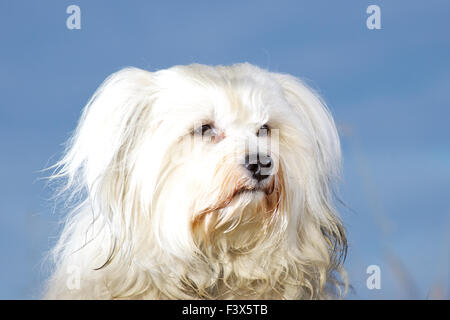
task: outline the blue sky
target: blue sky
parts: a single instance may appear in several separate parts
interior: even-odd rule
[[[134,66],[152,70],[188,63],[227,64],[246,61],[274,71],[290,73],[303,79],[320,92],[332,111],[340,129],[344,161],[344,173],[340,193],[347,207],[341,207],[341,214],[347,228],[350,244],[346,267],[354,290],[348,298],[371,299],[399,299],[449,295],[450,215],[450,40],[450,3],[446,1],[247,1],[116,1],[41,1],[5,0],[0,3],[0,203],[0,298],[36,298],[47,273],[40,262],[56,237],[58,214],[50,200],[51,192],[39,170],[56,161],[63,151],[62,145],[75,127],[82,108],[97,87],[107,75],[125,66]],[[379,265],[382,273],[382,289],[368,291],[366,267],[373,264]],[[373,3],[381,7],[381,30],[368,30],[366,8]],[[81,8],[81,30],[68,30],[66,8],[74,3]]]

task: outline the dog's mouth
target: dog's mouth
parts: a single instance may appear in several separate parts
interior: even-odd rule
[[[233,220],[229,214],[225,211],[225,215],[221,217],[221,210],[225,209],[230,206],[237,203],[245,206],[250,204],[255,208],[257,208],[255,212],[262,213],[262,215],[258,214],[256,215],[263,221],[272,221],[271,218],[276,211],[280,203],[280,184],[283,181],[279,181],[276,176],[272,176],[271,178],[257,183],[251,182],[247,184],[238,184],[235,189],[224,198],[217,203],[202,210],[192,218],[192,229],[195,230],[205,221],[205,217],[212,213],[218,213],[218,215],[214,215],[204,226],[206,233],[223,225],[228,221]],[[241,221],[243,211],[241,211],[238,221]]]
[[[256,185],[251,186],[247,185],[243,185],[236,189],[227,197],[216,206],[210,207],[201,212],[203,214],[207,214],[214,211],[225,208],[231,204],[234,200],[240,196],[247,195],[255,196],[262,195],[267,198],[273,194],[275,187],[275,179],[271,179],[271,180],[265,183],[260,183]]]
[[[268,182],[263,184],[259,184],[255,186],[244,186],[240,188],[235,190],[231,198],[234,198],[240,195],[245,194],[253,194],[255,195],[259,193],[262,193],[267,196],[271,195],[274,191],[275,184],[274,179],[272,179]]]
[[[242,184],[236,187],[228,196],[212,206],[205,208],[193,217],[192,222],[192,229],[197,232],[199,226],[203,225],[201,233],[205,238],[208,233],[230,223],[231,229],[227,229],[228,231],[232,230],[244,220],[253,221],[261,220],[264,223],[272,221],[272,216],[277,210],[280,201],[280,194],[279,181],[276,181],[276,177],[273,177],[261,183],[256,183]],[[240,209],[247,208],[248,204],[251,211],[240,210],[236,210],[237,216],[233,215],[233,211],[229,211],[225,208],[229,207],[233,208],[234,205],[245,206]],[[216,213],[216,215],[212,215],[210,219],[205,218],[212,213]],[[245,212],[251,215],[244,214]]]

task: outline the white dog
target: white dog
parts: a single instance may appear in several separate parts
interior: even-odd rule
[[[340,172],[340,143],[332,117],[319,97],[297,79],[289,75],[272,73],[248,64],[215,67],[200,65],[178,66],[156,72],[128,68],[111,75],[97,91],[84,110],[78,127],[52,178],[64,178],[63,190],[81,200],[65,219],[65,227],[53,253],[55,269],[48,282],[45,297],[51,299],[299,299],[334,297],[346,283],[341,266],[346,250],[345,232],[333,206],[333,185]]]

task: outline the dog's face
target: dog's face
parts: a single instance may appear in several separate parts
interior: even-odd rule
[[[162,117],[148,132],[148,144],[140,150],[151,150],[151,158],[157,153],[158,163],[149,167],[162,166],[163,170],[159,170],[156,184],[160,187],[159,195],[165,199],[155,204],[164,224],[171,224],[177,220],[190,227],[190,231],[204,240],[214,232],[228,232],[238,225],[242,226],[249,222],[265,225],[277,214],[286,187],[279,161],[293,161],[288,156],[303,144],[295,139],[294,135],[300,133],[292,119],[297,117],[281,94],[281,89],[272,78],[244,70],[236,71],[199,66],[191,66],[168,71],[159,75],[157,80],[164,89],[160,90],[152,108],[156,118]],[[280,127],[286,134],[281,136],[286,157],[280,158]],[[155,145],[165,145],[156,152]],[[150,159],[145,159],[144,163],[149,163]]]
[[[152,250],[186,262],[196,258],[198,252],[209,257],[209,264],[220,263],[231,252],[254,252],[254,261],[277,248],[289,251],[289,256],[296,257],[291,263],[311,265],[312,261],[320,260],[321,270],[312,272],[326,273],[335,257],[345,245],[345,237],[340,222],[334,213],[331,198],[332,181],[339,174],[340,150],[338,136],[332,118],[318,96],[292,76],[267,72],[249,64],[241,64],[228,67],[214,67],[198,65],[179,66],[153,73],[137,69],[125,69],[111,76],[96,93],[86,108],[67,155],[62,161],[60,174],[68,176],[70,183],[81,179],[92,201],[108,222],[115,242],[120,242],[119,250],[136,250],[134,257],[142,263]]]

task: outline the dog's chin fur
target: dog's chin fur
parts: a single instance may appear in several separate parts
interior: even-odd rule
[[[77,129],[69,143],[64,157],[56,164],[51,180],[64,181],[58,195],[69,194],[66,204],[77,198],[75,208],[64,217],[64,228],[51,256],[54,269],[46,287],[45,298],[54,299],[319,299],[341,296],[347,286],[341,265],[346,252],[346,240],[344,230],[333,206],[333,186],[340,169],[340,151],[339,140],[333,120],[320,98],[309,88],[292,76],[268,72],[247,63],[227,67],[195,65],[179,66],[151,73],[140,69],[128,68],[111,75],[97,91],[84,110]],[[259,139],[254,133],[265,122],[278,130],[278,150],[268,150],[278,166],[271,176],[257,184],[239,162],[242,152],[237,146],[249,139]],[[192,127],[200,121],[213,122],[220,132],[214,140],[189,143],[193,138]]]

